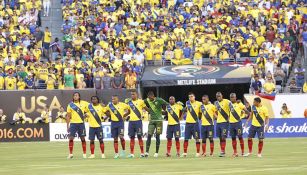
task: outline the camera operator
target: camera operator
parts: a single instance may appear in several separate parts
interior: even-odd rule
[[[43,111],[41,112],[41,116],[38,120],[38,123],[47,123],[45,124],[49,123],[49,121],[51,117],[51,111],[49,110],[49,106],[45,106]]]
[[[6,119],[6,115],[3,114],[3,111],[4,110],[0,109],[0,124],[1,124],[5,123]]]
[[[55,123],[66,123],[66,114],[67,114],[62,106],[61,105],[59,112],[57,112],[57,114],[56,118]]]
[[[14,125],[15,124],[24,124],[26,121],[26,117],[24,112],[22,112],[22,110],[20,107],[16,110],[18,111],[14,113],[13,119],[14,120],[10,123]]]

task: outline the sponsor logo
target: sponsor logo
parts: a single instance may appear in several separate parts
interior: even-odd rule
[[[208,66],[204,65],[200,66],[188,65],[183,65],[181,66],[174,66],[176,67],[171,66],[167,66],[154,69],[154,71],[153,71],[156,75],[163,76],[171,76],[180,77],[184,77],[188,78],[198,76],[196,75],[201,75],[210,74],[219,71],[219,68],[214,66]]]

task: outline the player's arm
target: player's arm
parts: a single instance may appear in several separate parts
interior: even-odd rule
[[[212,106],[213,110],[213,116],[215,120],[217,120],[218,114],[218,113],[217,109],[215,105],[212,105],[213,107]]]
[[[265,110],[265,130],[266,132],[269,128],[269,117],[268,112],[269,111]]]
[[[252,111],[249,116],[244,125],[244,127],[247,127],[248,123],[252,120],[254,114],[253,113]]]
[[[129,117],[128,117],[130,114],[131,113],[130,106],[126,105],[128,104],[123,103],[125,107],[125,112],[123,116],[124,119],[129,120]]]
[[[69,126],[71,118],[71,112],[68,111],[67,114],[66,118],[67,128],[67,132],[69,132]]]

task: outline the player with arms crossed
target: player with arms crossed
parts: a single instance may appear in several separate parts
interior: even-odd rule
[[[101,124],[102,120],[105,110],[99,103],[99,98],[96,96],[92,96],[91,98],[91,102],[87,107],[85,111],[85,115],[88,117],[89,129],[89,134],[90,146],[91,156],[87,158],[95,158],[94,149],[95,151],[95,144],[94,146],[95,137],[96,135],[100,144],[101,156],[101,158],[105,159],[104,151],[103,132]]]
[[[263,146],[264,132],[268,130],[269,120],[268,109],[264,106],[261,103],[261,99],[258,97],[256,97],[251,108],[252,110],[251,114],[247,120],[245,124],[245,127],[247,127],[249,121],[252,120],[252,123],[249,129],[248,142],[248,144],[249,152],[243,156],[247,157],[250,156],[252,153],[253,140],[252,140],[255,136],[256,134],[256,132],[259,139],[258,148],[258,157],[262,157],[262,154],[261,156]]]
[[[112,137],[114,140],[114,146],[115,154],[114,158],[116,159],[120,157],[124,157],[125,155],[125,148],[124,129],[124,119],[130,114],[129,107],[127,104],[121,102],[120,103],[117,95],[113,95],[112,98],[112,102],[109,103],[106,107],[106,114],[111,120],[111,133]],[[122,150],[120,156],[118,153],[118,138],[120,138],[121,142]]]
[[[200,118],[202,122],[201,130],[202,140],[202,152],[203,150],[202,156],[206,157],[206,142],[207,138],[209,139],[210,143],[210,156],[213,156],[214,147],[214,143],[213,139],[214,135],[214,120],[217,116],[216,114],[217,110],[215,106],[214,105],[210,103],[208,95],[203,95],[202,99],[202,103],[203,103],[200,108]]]
[[[158,154],[160,146],[160,136],[162,133],[163,125],[163,121],[162,112],[163,108],[167,105],[167,102],[161,98],[157,97],[155,97],[154,93],[151,91],[149,91],[147,95],[149,97],[143,101],[145,102],[145,103],[148,109],[149,109],[150,119],[148,127],[148,134],[146,144],[146,150],[145,157],[148,157],[149,155],[149,151],[151,143],[151,139],[155,131],[156,131],[156,151],[154,155],[154,157],[158,157]]]
[[[88,105],[88,103],[84,101],[81,100],[81,95],[77,92],[76,91],[73,95],[73,100],[72,102],[68,104],[67,111],[67,120],[66,118],[67,124],[67,130],[69,134],[69,152],[70,152],[67,158],[69,159],[73,158],[73,154],[74,138],[76,133],[77,133],[81,140],[83,152],[83,158],[86,158],[86,145],[85,138],[86,134],[84,122],[84,114],[85,110]]]
[[[217,101],[214,103],[216,107],[218,112],[217,111],[218,116],[217,117],[216,132],[216,136],[219,137],[220,141],[221,152],[219,156],[220,157],[225,157],[225,155],[226,139],[228,134],[229,124],[228,119],[229,121],[229,115],[230,111],[229,106],[230,101],[226,99],[223,99],[222,93],[217,91],[216,96]]]
[[[143,100],[139,99],[138,100],[138,95],[136,91],[134,89],[131,93],[131,101],[130,99],[127,103],[129,106],[130,113],[129,118],[128,134],[130,138],[130,156],[129,154],[128,158],[133,158],[134,156],[135,136],[136,134],[138,139],[141,152],[140,158],[141,157],[145,157],[144,152],[144,145],[142,137],[143,137],[143,132],[142,117],[142,113],[143,109],[148,110]]]
[[[195,94],[190,92],[188,96],[189,96],[189,100],[186,103],[185,112],[186,110],[186,121],[185,132],[183,148],[184,148],[184,152],[181,157],[186,157],[187,155],[188,145],[189,139],[191,139],[193,135],[194,140],[195,138],[196,144],[196,157],[198,157],[200,156],[199,151],[200,153],[200,145],[199,138],[200,130],[198,121],[201,102],[195,100]]]
[[[179,118],[182,114],[182,109],[183,109],[182,105],[176,103],[175,101],[175,97],[171,96],[170,98],[169,96],[169,103],[166,107],[168,124],[167,129],[167,136],[166,134],[167,140],[167,151],[166,156],[169,157],[171,156],[172,138],[175,137],[177,157],[180,157],[180,140],[179,142],[180,136],[180,118]]]
[[[243,132],[241,119],[242,113],[249,113],[245,106],[242,102],[238,102],[235,93],[231,93],[230,95],[230,99],[231,103],[229,103],[230,113],[229,118],[230,128],[229,126],[230,134],[231,138],[232,136],[232,145],[234,153],[233,152],[233,157],[238,157],[237,148],[237,142],[236,137],[238,137],[240,144],[241,150],[241,154],[243,157],[244,153],[244,147]]]

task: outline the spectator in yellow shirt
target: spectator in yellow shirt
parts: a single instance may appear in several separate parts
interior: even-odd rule
[[[22,78],[20,77],[18,77],[17,88],[19,90],[24,90],[26,86],[26,84]]]
[[[275,84],[272,79],[273,78],[268,78],[266,82],[265,82],[263,86],[264,90],[265,93],[270,94],[273,92],[274,92],[275,88]]]

